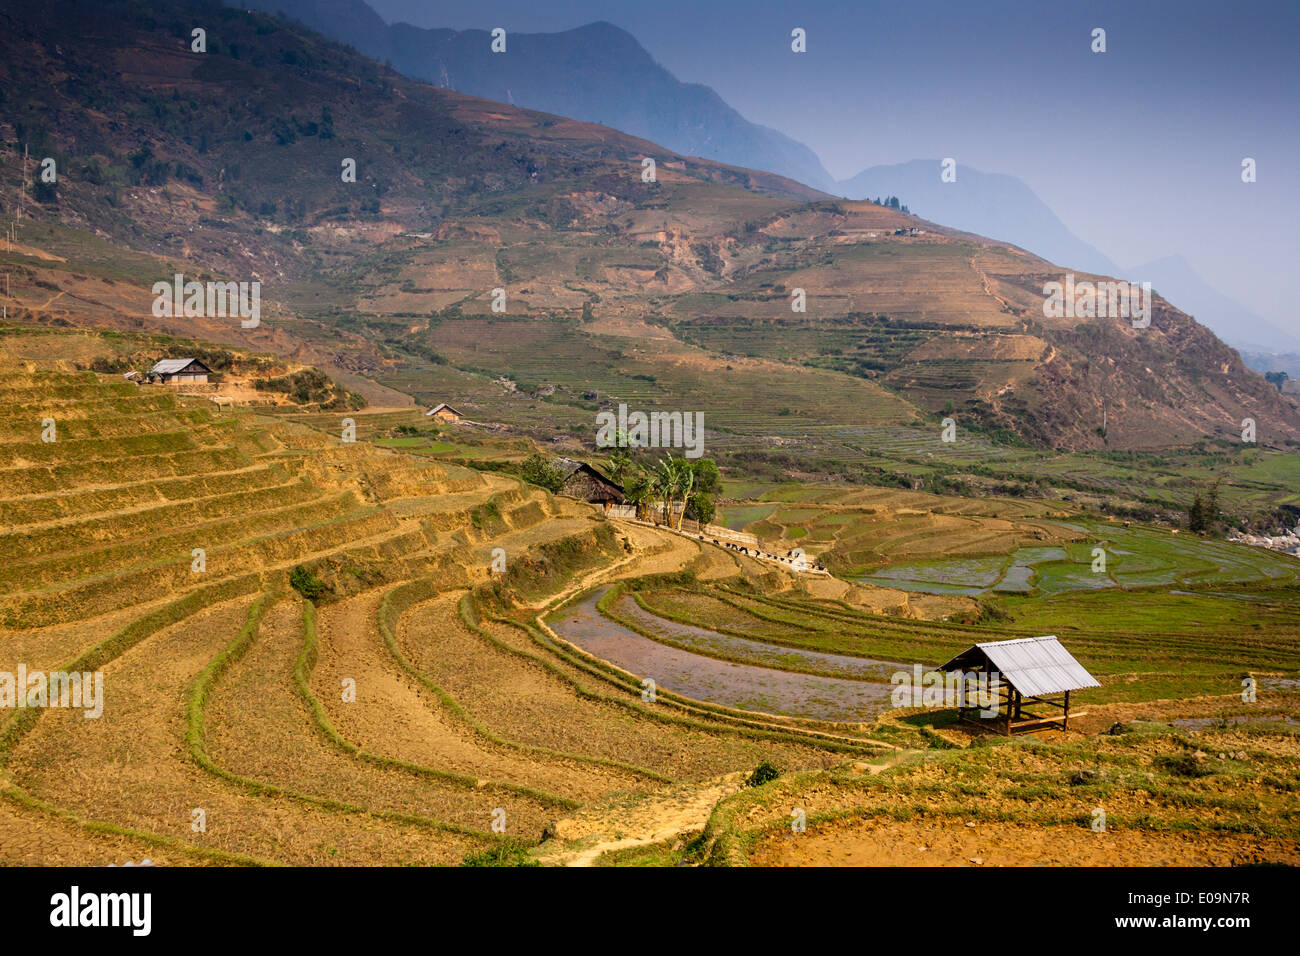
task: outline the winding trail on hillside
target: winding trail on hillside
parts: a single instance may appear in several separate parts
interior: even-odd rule
[[[1004,310],[1017,311],[1015,306],[995,291],[986,273],[977,264],[978,253],[971,255],[970,266],[980,279],[984,292],[1000,304]]]

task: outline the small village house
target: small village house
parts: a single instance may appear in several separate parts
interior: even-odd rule
[[[441,403],[427,412],[426,416],[440,423],[452,423],[461,421],[463,417],[460,412],[449,405],[445,403]]]
[[[607,514],[612,505],[622,502],[624,495],[623,488],[586,463],[568,458],[561,457],[554,460],[553,465],[563,478],[559,494],[602,505]]]
[[[211,370],[201,361],[191,358],[162,359],[155,364],[148,374],[149,379],[164,384],[197,383],[207,383]]]
[[[1003,713],[989,721],[979,720],[977,707],[959,706],[959,719],[979,724],[991,723],[1009,736],[1019,731],[1045,728],[1056,723],[1067,730],[1070,716],[1070,692],[1101,686],[1060,643],[1054,635],[976,644],[941,666],[939,671],[958,672],[964,675],[997,675]],[[1046,716],[1025,711],[1026,700],[1038,707],[1056,708],[1061,713]],[[1075,716],[1084,716],[1087,711],[1076,711]],[[1050,699],[1063,694],[1063,701]]]

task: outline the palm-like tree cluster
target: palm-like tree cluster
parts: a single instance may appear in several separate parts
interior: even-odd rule
[[[609,471],[613,479],[623,484],[625,501],[636,506],[638,517],[648,518],[652,510],[657,508],[660,522],[672,528],[680,529],[689,509],[700,522],[711,521],[715,512],[711,496],[718,484],[718,468],[711,459],[688,460],[674,457],[669,453],[649,470],[644,469],[623,453],[617,453],[610,457]]]

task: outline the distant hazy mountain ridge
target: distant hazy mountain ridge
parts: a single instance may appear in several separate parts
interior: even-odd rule
[[[1155,289],[1235,347],[1265,351],[1300,352],[1300,339],[1280,329],[1206,283],[1181,255],[1173,255],[1131,268],[1125,274],[1146,281],[1150,281]]]
[[[858,199],[895,194],[915,215],[944,225],[1013,243],[1059,265],[1105,275],[1119,275],[1119,267],[1098,250],[1079,239],[1025,183],[1010,175],[987,173],[959,164],[956,182],[945,183],[940,180],[940,160],[915,160],[899,164],[870,167],[850,179],[839,181],[834,191],[848,198]]]
[[[281,13],[390,65],[406,75],[475,96],[606,125],[686,154],[782,175],[822,190],[830,189],[834,182],[811,149],[779,132],[748,121],[708,86],[681,82],[653,59],[632,35],[608,22],[599,22],[559,33],[507,33],[507,53],[492,53],[489,30],[424,29],[404,23],[389,25],[362,0],[242,0],[232,5]]]

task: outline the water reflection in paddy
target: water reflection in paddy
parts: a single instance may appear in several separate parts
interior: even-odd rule
[[[829,677],[841,677],[860,680],[888,681],[890,676],[900,670],[910,671],[910,665],[861,657],[795,648],[729,635],[660,617],[641,608],[631,595],[624,595],[614,603],[614,615],[653,635],[686,647],[691,652],[779,669],[792,669]]]
[[[551,616],[550,624],[557,634],[589,653],[641,677],[653,679],[658,687],[690,698],[743,709],[826,720],[854,721],[868,719],[888,708],[892,685],[837,677],[779,671],[772,668],[720,660],[656,642],[600,615],[595,606],[606,591],[600,590]],[[830,655],[816,655],[856,663],[875,674],[882,663]],[[706,631],[715,647],[718,641],[758,644]]]

